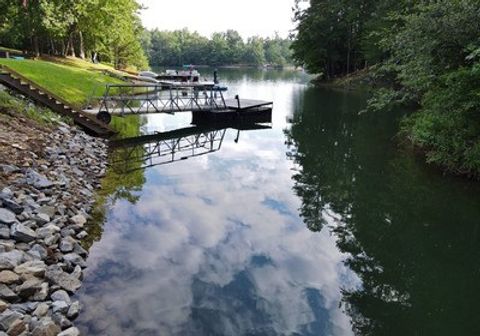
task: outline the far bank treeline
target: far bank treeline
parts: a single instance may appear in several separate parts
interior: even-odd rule
[[[398,0],[298,0],[295,18],[297,25],[297,36],[292,46],[295,60],[313,73],[320,74],[324,80],[347,75],[374,65],[374,71],[370,71],[375,83],[381,85],[369,103],[369,110],[387,110],[396,106],[413,106],[416,112],[404,121],[402,131],[405,137],[424,152],[428,161],[439,165],[454,173],[464,174],[480,178],[480,0],[436,0],[432,1]],[[309,1],[307,8],[301,5]]]
[[[75,56],[83,58],[90,58],[96,56],[102,61],[114,64],[116,68],[124,68],[128,66],[134,66],[142,68],[149,66],[139,39],[143,30],[139,16],[140,5],[134,0],[1,0],[0,5],[0,45],[22,50],[34,55],[46,54],[58,56]]]
[[[258,66],[269,65],[277,67],[282,67],[293,63],[290,50],[291,40],[275,36],[271,38],[251,37],[244,41],[238,32],[234,30],[229,30],[225,32],[215,32],[209,39],[195,32],[191,32],[187,29],[172,31],[163,31],[155,30],[143,32],[143,45],[152,66],[161,65],[171,66],[187,64],[220,66],[225,65],[241,65]]]

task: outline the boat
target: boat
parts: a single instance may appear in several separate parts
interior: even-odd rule
[[[200,73],[195,69],[191,66],[190,66],[186,70],[184,65],[184,70],[166,70],[164,74],[161,74],[156,77],[156,79],[161,81],[163,80],[179,82],[188,82],[195,83],[200,82]]]

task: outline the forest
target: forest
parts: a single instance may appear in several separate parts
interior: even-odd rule
[[[154,30],[145,32],[143,36],[143,43],[144,49],[149,58],[151,65],[163,65],[170,66],[186,64],[207,65],[237,65],[262,66],[266,64],[276,67],[281,67],[292,64],[291,52],[290,47],[292,42],[288,39],[283,39],[277,35],[272,38],[264,38],[256,36],[248,38],[246,43],[237,31],[229,30],[212,34],[211,38],[204,37],[196,32],[191,32],[187,29],[172,31],[164,31]]]
[[[144,68],[148,66],[148,61],[142,48],[140,37],[143,31],[139,14],[141,6],[134,0],[3,0],[0,3],[0,46],[18,49],[32,55],[73,56],[91,59],[113,64],[117,68],[125,68],[129,66]]]
[[[360,70],[367,70],[377,88],[369,103],[368,110],[387,111],[401,106],[415,111],[402,121],[402,134],[425,155],[428,162],[441,166],[449,172],[480,178],[480,2],[476,0],[446,0],[424,1],[403,0],[361,1],[337,0],[311,0],[308,6],[304,6],[305,0],[297,0],[295,11],[296,37],[292,45],[294,62],[305,67],[311,72],[319,75],[320,79],[328,80],[356,73]]]

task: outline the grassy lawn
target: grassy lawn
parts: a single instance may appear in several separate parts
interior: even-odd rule
[[[93,64],[79,59],[67,58],[52,58],[47,60],[24,60],[0,59],[0,65],[6,65],[32,81],[63,99],[74,107],[79,108],[83,107],[88,101],[91,96],[97,97],[103,95],[105,84],[110,83],[123,83],[120,80],[101,72],[105,70],[120,74],[108,66]]]

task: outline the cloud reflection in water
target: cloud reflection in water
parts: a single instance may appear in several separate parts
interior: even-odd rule
[[[85,283],[80,298],[84,306],[80,321],[84,333],[91,335],[352,335],[349,317],[339,307],[342,287],[358,283],[356,278],[341,262],[346,258],[337,249],[327,229],[320,233],[311,233],[296,213],[301,203],[292,191],[291,162],[286,160],[282,131],[278,130],[242,133],[239,144],[234,143],[235,132],[229,131],[222,150],[217,153],[151,169],[146,172],[147,181],[137,204],[119,201],[109,213],[102,238],[90,251]]]

